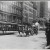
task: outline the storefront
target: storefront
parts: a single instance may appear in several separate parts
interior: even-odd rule
[[[5,31],[17,31],[17,23],[10,23],[6,22],[8,23],[4,22],[0,22],[0,31],[4,30]]]

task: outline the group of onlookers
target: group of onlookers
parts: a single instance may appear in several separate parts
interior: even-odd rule
[[[25,27],[27,29],[22,30],[23,33],[26,33],[26,36],[29,35],[30,32],[31,35],[36,34],[37,36],[38,33],[40,24],[37,22],[35,23],[33,23],[33,25],[27,28],[27,24]],[[46,20],[45,24],[44,22],[45,28],[45,32],[47,44],[46,46],[48,47],[45,47],[50,49],[50,19],[48,20]],[[20,35],[20,30],[19,33]]]
[[[23,27],[23,29],[21,29],[22,31],[20,31],[20,27],[19,27],[19,31],[18,31],[20,35],[20,32],[22,32],[24,34],[25,32],[26,36],[30,34],[30,35],[36,34],[37,35],[38,34],[38,30],[39,30],[39,23],[38,22],[34,23],[30,26],[27,25],[25,27]],[[22,28],[22,27],[21,28]]]

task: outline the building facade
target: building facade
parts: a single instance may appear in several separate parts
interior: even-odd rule
[[[37,2],[31,2],[31,1],[28,1],[26,2],[27,1],[19,2],[19,1],[2,1],[0,2],[0,28],[1,26],[6,28],[6,30],[12,30],[13,29],[13,30],[17,30],[17,26],[18,24],[23,24],[24,23],[24,24],[27,23],[29,25],[29,24],[32,25],[33,24],[33,20],[35,20],[37,18],[37,16],[41,16],[39,15],[40,14],[40,11],[39,10],[41,9],[39,8],[40,6],[39,7],[37,6]],[[38,11],[39,11],[39,14]],[[38,9],[39,8],[39,9]],[[1,30],[1,29],[0,29]]]
[[[23,4],[23,13],[24,23],[26,20],[27,23],[32,24],[33,22],[33,18],[36,17],[37,9],[36,11],[35,7],[32,7],[36,5],[35,4],[31,2],[27,1],[29,2],[24,1]]]
[[[35,18],[34,19],[38,20],[36,21],[41,21],[39,22],[43,24],[40,25],[44,25],[45,18],[46,20],[48,16],[48,2],[37,1],[36,4],[37,5],[33,7],[37,7],[34,9],[37,9],[37,14]],[[35,3],[35,2],[34,1],[34,3]]]
[[[37,21],[38,13],[37,9],[38,5],[37,7],[37,1],[31,3],[33,3],[33,23],[35,21],[36,22]]]
[[[17,24],[21,24],[22,23],[22,19],[21,18],[22,18],[22,2],[18,2],[18,1],[2,1],[0,2],[0,22],[1,24],[0,24],[2,26],[3,25],[3,27],[5,27],[6,28],[6,30],[12,30],[12,28],[14,28],[13,30],[16,30],[16,26]],[[9,26],[10,26],[10,27]],[[11,29],[10,28],[11,28]]]
[[[40,2],[40,7],[39,11],[40,9],[39,18],[41,22],[41,24],[43,27],[45,22],[43,22],[47,19],[48,15],[48,2]]]

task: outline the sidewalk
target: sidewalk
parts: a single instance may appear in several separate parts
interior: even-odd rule
[[[19,31],[4,31],[5,34],[17,33]],[[3,34],[3,31],[0,31],[0,34]]]
[[[35,42],[35,46],[37,46],[33,48],[38,49],[43,49],[41,48],[45,49],[46,43],[46,38],[45,33],[40,33],[37,35],[31,36],[32,39],[30,40]]]
[[[41,32],[40,34],[40,31],[38,35],[35,35],[27,37],[17,37],[17,35],[10,35],[0,36],[0,49],[44,49],[46,44],[46,40],[45,33]],[[17,32],[16,34],[18,34]]]
[[[36,49],[45,49],[46,43],[46,38],[45,31],[38,31],[40,32],[36,35],[35,33],[33,36],[25,37],[29,39],[28,40],[32,45],[31,48]],[[23,34],[22,38],[24,36]],[[22,34],[22,33],[21,32],[21,34]],[[20,37],[21,37],[21,36],[20,35]],[[31,41],[29,41],[29,40],[30,40]]]

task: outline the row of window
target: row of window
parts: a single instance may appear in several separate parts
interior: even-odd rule
[[[7,17],[5,15],[1,14],[0,15],[0,20],[3,21],[7,21]]]
[[[17,23],[17,19],[15,18],[14,20],[13,16],[5,14],[0,14],[0,21],[5,21],[10,22],[14,21],[15,22],[16,21]],[[15,19],[16,19],[16,20],[15,21]]]
[[[28,6],[33,8],[33,4],[30,2],[24,2],[24,4],[26,4]]]
[[[7,4],[0,3],[0,10],[11,13],[15,13],[16,15],[16,13],[20,15],[21,15],[21,11],[16,10],[16,8],[13,8],[11,5]],[[21,6],[21,2],[19,5]]]
[[[29,6],[33,8],[33,4],[31,3],[29,3]]]
[[[25,5],[23,6],[23,10],[26,10],[32,13],[33,13],[33,9],[28,7]]]
[[[29,8],[29,11],[33,13],[33,10]]]
[[[36,2],[31,2],[33,3],[29,2],[24,2],[25,4],[24,5],[24,9],[29,11],[33,13],[33,9],[36,10],[37,9],[37,5]],[[31,8],[31,6],[32,6],[32,7]]]
[[[10,5],[15,5],[21,7],[21,3],[23,2],[13,1],[1,1],[0,3]]]
[[[29,17],[32,17],[33,19],[33,14],[31,13],[29,13]]]
[[[28,13],[25,9],[23,12],[23,16],[24,16],[28,17]]]
[[[33,10],[33,16],[37,16],[37,11]]]
[[[12,18],[5,14],[0,14],[0,21],[10,21],[8,22],[12,21]]]
[[[34,18],[33,17],[33,13],[30,13],[26,11],[24,11],[23,14],[23,16],[28,17]]]
[[[28,17],[28,22],[31,24],[33,21],[33,19],[29,19]]]
[[[26,17],[25,17],[22,19],[24,20],[22,21],[27,23],[28,22],[28,18]]]
[[[6,14],[0,14],[0,21],[12,22],[15,23],[21,23],[21,20],[18,19],[17,16],[13,15],[15,16]]]
[[[33,13],[33,9],[29,8],[26,6],[25,7],[24,5],[23,10],[26,10],[32,13]]]
[[[36,9],[37,9],[37,2],[33,2],[33,8]]]
[[[32,17],[32,18],[37,16],[37,11],[33,10],[33,13],[27,12],[29,11],[24,10],[23,12],[23,16],[28,17]]]
[[[29,18],[25,17],[23,18],[23,22],[30,23],[32,23],[33,19],[30,17],[31,18],[27,17]]]

